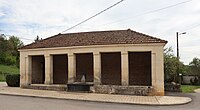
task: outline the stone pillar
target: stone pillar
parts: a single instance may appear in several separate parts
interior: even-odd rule
[[[121,52],[121,84],[124,86],[128,86],[129,84],[129,71],[128,62],[129,64],[128,59],[128,52]]]
[[[151,73],[152,82],[151,82],[153,87],[157,86],[156,85],[156,53],[151,53],[151,66],[152,64],[151,70],[152,68],[151,72],[152,74]]]
[[[93,53],[94,65],[94,84],[96,85],[100,85],[101,83],[101,57],[99,52],[97,53]]]
[[[158,95],[163,96],[164,94],[164,58],[163,51],[163,47],[160,47],[159,51],[157,52],[156,59],[156,67],[160,67],[158,68],[156,68],[156,80],[157,90],[157,94],[155,95]]]
[[[26,86],[26,57],[23,56],[21,52],[20,55],[20,87],[22,87]]]
[[[76,69],[75,71],[76,67],[75,60],[75,55],[73,53],[69,53],[71,54],[68,54],[68,83],[71,84],[69,83],[74,83],[75,82],[76,72],[75,73]]]
[[[45,55],[45,84],[49,85],[52,84],[53,84],[53,56],[48,54],[49,55]]]
[[[152,53],[152,84],[154,91],[154,95],[163,96],[164,94],[164,64],[163,53],[162,49],[163,50],[162,48],[161,51],[156,51],[156,53]]]
[[[31,56],[27,56],[26,58],[25,56],[25,66],[26,70],[25,77],[25,83],[26,85],[30,85],[31,84],[32,70],[32,57]]]

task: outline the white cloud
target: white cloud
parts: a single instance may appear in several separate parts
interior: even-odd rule
[[[192,27],[199,23],[200,15],[200,0],[194,0],[190,2],[170,8],[153,13],[142,15],[141,14],[157,9],[182,2],[184,0],[175,0],[171,1],[155,0],[152,1],[148,0],[132,1],[134,0],[125,0],[124,2],[93,19],[69,31],[70,32],[84,31],[103,30],[122,29],[126,29],[130,28],[137,31],[143,32],[143,33],[162,38],[167,40],[170,42],[166,46],[172,46],[175,50],[176,46],[176,38],[175,34],[177,31],[182,32],[187,30],[187,34],[180,37],[180,46],[181,60],[187,64],[195,55],[199,55],[200,48],[195,40],[198,40],[200,33],[198,30],[198,27],[194,29],[186,30]],[[38,35],[41,37],[45,38],[58,33],[83,20],[98,12],[115,3],[120,0],[100,0],[91,0],[84,1],[76,0],[22,0],[0,0],[0,26],[0,30],[4,30],[7,34],[11,34],[22,37],[33,39]],[[26,44],[31,42],[23,40]],[[114,23],[111,22],[121,20],[121,21]]]
[[[4,16],[5,15],[0,9],[0,17]]]
[[[1,8],[2,7],[4,7],[6,2],[3,0],[1,1],[0,2],[0,17],[4,16],[5,14]]]

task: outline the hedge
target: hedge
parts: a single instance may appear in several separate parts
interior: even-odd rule
[[[19,87],[20,83],[20,75],[18,74],[9,74],[7,75],[6,76],[6,82],[8,86],[13,87]]]

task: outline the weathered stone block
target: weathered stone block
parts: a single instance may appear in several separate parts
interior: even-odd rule
[[[113,94],[119,94],[134,95],[141,95],[143,96],[152,95],[153,89],[151,86],[125,86],[109,85],[95,85],[92,89],[93,92],[98,93]]]
[[[60,91],[66,91],[67,88],[66,85],[46,85],[32,84],[34,85],[30,85],[24,86],[21,88],[30,89],[43,90],[47,90]]]

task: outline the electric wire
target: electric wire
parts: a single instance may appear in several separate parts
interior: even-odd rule
[[[149,11],[136,15],[129,17],[121,19],[111,22],[100,25],[98,26],[103,26],[112,24],[121,22],[127,20],[132,19],[137,17],[142,16],[153,13],[164,10],[170,8],[175,7],[179,5],[181,5],[192,1],[194,0],[188,0],[186,1],[180,2],[176,4],[171,5],[161,8]]]
[[[184,30],[184,31],[188,31],[196,28],[200,26],[200,24],[196,24],[198,25],[195,25],[191,27]],[[189,27],[189,26],[188,25],[188,27]]]
[[[75,25],[61,32],[62,33],[63,33],[72,29],[84,23],[85,22],[86,22],[91,19],[101,14],[106,11],[119,4],[125,0],[122,0],[112,5],[105,9],[90,17],[84,20],[79,23],[78,23]]]
[[[35,40],[31,39],[21,37],[17,37],[17,38],[25,40],[33,41]],[[15,35],[13,35],[1,34],[0,35],[3,35],[7,37],[11,37]]]

